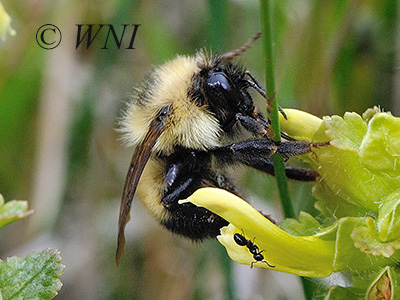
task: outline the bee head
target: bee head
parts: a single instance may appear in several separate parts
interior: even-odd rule
[[[222,130],[227,133],[231,131],[236,121],[236,115],[239,113],[243,115],[250,116],[255,113],[255,109],[252,98],[248,92],[249,82],[244,67],[238,64],[226,63],[221,62],[221,56],[214,56],[209,65],[201,68],[201,70],[194,79],[194,98],[200,103],[207,106],[212,114],[217,118]],[[206,60],[203,57],[203,65]]]
[[[233,64],[231,61],[248,49],[251,45],[261,35],[256,35],[244,46],[236,50],[220,55],[212,55],[201,50],[195,57],[179,56],[174,59],[155,69],[136,91],[134,96],[126,111],[121,123],[121,130],[124,134],[124,140],[131,146],[140,144],[144,139],[150,127],[151,122],[159,117],[160,112],[164,112],[168,107],[168,113],[164,119],[162,130],[154,146],[154,151],[167,155],[173,152],[176,146],[193,149],[204,150],[220,146],[220,136],[231,131],[236,120],[235,118],[238,113],[249,116],[257,114],[252,99],[248,92],[249,82],[245,68],[239,64]]]

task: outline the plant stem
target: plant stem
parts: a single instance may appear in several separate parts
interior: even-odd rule
[[[261,22],[263,37],[263,51],[265,70],[266,85],[267,107],[269,118],[271,122],[270,131],[270,135],[273,140],[277,142],[281,142],[279,119],[278,103],[276,98],[275,81],[274,54],[272,28],[272,16],[271,1],[267,0],[260,0],[261,18]],[[279,155],[273,155],[273,160],[278,187],[280,197],[285,216],[291,218],[295,218],[294,209],[290,197],[285,172],[285,167],[283,163],[283,158]]]
[[[270,0],[260,0],[260,13],[263,38],[263,49],[266,81],[267,110],[271,124],[269,133],[272,139],[277,142],[281,141],[279,118],[278,104],[275,87],[275,72],[274,63],[273,34],[272,26],[273,22],[272,17],[272,6]],[[282,157],[277,154],[273,154],[273,161],[278,187],[280,198],[284,213],[286,218],[295,218],[295,214],[288,188],[285,172],[285,168]],[[303,277],[301,279],[305,296],[307,300],[312,298],[312,288],[309,281]]]

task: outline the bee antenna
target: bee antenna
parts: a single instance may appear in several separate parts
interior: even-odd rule
[[[247,43],[240,48],[226,53],[219,56],[219,62],[225,62],[230,61],[241,55],[246,51],[253,45],[255,41],[261,37],[261,33],[258,33],[250,39]]]

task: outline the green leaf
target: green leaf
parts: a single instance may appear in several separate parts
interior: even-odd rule
[[[301,211],[298,217],[298,220],[290,218],[285,219],[278,225],[283,229],[288,232],[296,236],[304,236],[313,235],[321,230],[322,226],[313,216],[308,213]]]
[[[343,150],[330,146],[325,149],[314,150],[317,154],[320,165],[318,172],[324,180],[324,199],[319,198],[316,194],[317,200],[336,198],[339,206],[343,201],[346,206],[349,204],[358,208],[358,214],[364,214],[371,212],[378,213],[378,206],[374,201],[383,197],[388,191],[382,187],[379,180],[374,181],[375,175],[363,166],[360,162],[357,152],[350,150]]]
[[[42,300],[51,299],[56,296],[62,285],[59,277],[63,274],[65,266],[61,264],[61,256],[59,250],[46,249],[41,252],[34,252],[29,254],[24,258],[14,257],[8,258],[6,262],[0,260],[0,289],[3,300],[21,300],[25,299],[38,300]]]
[[[25,217],[33,213],[33,210],[28,210],[28,205],[27,201],[13,200],[6,203],[5,202],[3,197],[0,193],[0,228],[8,224],[17,220]]]
[[[353,299],[363,299],[360,294],[359,291],[353,288],[349,288],[338,286],[334,286],[330,288],[329,289],[327,294],[324,298],[324,300],[334,300]]]
[[[334,193],[324,181],[322,181],[314,187],[313,192],[314,197],[318,200],[315,204],[315,208],[321,212],[325,217],[330,218],[332,222],[333,222],[340,218],[350,216],[354,217],[358,217],[365,216],[366,211],[358,206],[343,200],[340,196]]]
[[[365,270],[371,270],[379,268],[383,266],[391,265],[395,265],[399,255],[397,254],[391,258],[387,258],[382,256],[374,256],[370,251],[362,251],[358,244],[359,240],[355,241],[353,235],[353,231],[358,228],[365,226],[365,218],[348,217],[339,219],[335,224],[327,228],[316,235],[321,239],[332,239],[332,234],[335,233],[335,255],[333,268],[335,271],[346,272],[359,272]]]
[[[355,246],[365,253],[370,253],[376,256],[392,257],[396,250],[400,249],[400,239],[395,240],[390,242],[382,242],[379,238],[378,233],[375,226],[375,222],[371,217],[366,217],[364,221],[366,222],[359,227],[355,227],[353,232],[351,234],[351,238],[354,240]],[[396,252],[397,259],[395,258],[397,261],[400,254],[400,252]]]
[[[330,141],[331,146],[323,147],[314,150],[314,163],[325,185],[323,199],[317,196],[320,201],[332,198],[337,200],[339,207],[341,202],[346,202],[359,208],[359,214],[366,214],[371,212],[377,215],[381,200],[400,186],[400,176],[394,176],[386,171],[386,167],[381,168],[373,165],[372,159],[378,159],[377,155],[373,158],[373,153],[380,144],[382,148],[386,148],[390,150],[379,150],[378,155],[384,157],[389,151],[393,156],[391,161],[392,165],[397,161],[395,151],[400,154],[400,150],[392,145],[397,145],[397,136],[385,134],[386,144],[382,144],[381,137],[377,132],[378,123],[385,128],[388,134],[392,132],[387,128],[398,128],[392,124],[400,121],[399,117],[393,122],[393,117],[386,113],[375,113],[368,124],[358,115],[354,113],[346,113],[343,119],[337,116],[325,117],[322,124],[313,136],[313,141]],[[375,164],[380,165],[379,160]]]
[[[399,189],[385,197],[382,201],[382,205],[379,209],[379,213],[377,223],[377,229],[379,233],[379,238],[384,242],[392,241],[396,239],[400,239],[400,189]]]
[[[393,116],[388,113],[376,113],[368,124],[368,130],[365,136],[359,151],[361,162],[369,169],[375,172],[384,172],[392,176],[400,176],[400,119]]]
[[[351,150],[358,149],[367,130],[367,126],[363,119],[358,114],[354,113],[350,113],[346,112],[343,118],[339,117],[340,116],[325,117],[324,121],[327,127],[326,134],[330,139],[330,143],[334,146],[339,149],[347,150]]]

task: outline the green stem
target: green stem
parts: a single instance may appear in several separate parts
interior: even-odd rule
[[[295,218],[295,214],[292,201],[289,193],[287,181],[286,179],[285,168],[282,156],[281,156],[277,154],[273,156],[273,162],[275,171],[275,175],[277,182],[280,198],[285,217],[286,218]]]
[[[275,88],[275,75],[274,56],[272,28],[272,6],[270,0],[260,0],[261,15],[261,21],[262,31],[264,38],[263,48],[264,58],[266,85],[268,104],[269,119],[271,120],[271,126],[270,135],[274,141],[279,142],[281,141],[281,131],[279,123],[279,118],[278,103]],[[274,164],[276,180],[278,184],[278,188],[284,214],[286,218],[295,218],[295,215],[292,201],[291,201],[286,178],[285,170],[285,166],[283,163],[283,158],[279,155],[275,154],[272,158]],[[312,296],[312,287],[306,278],[302,277],[302,281],[304,293],[307,300]]]
[[[264,39],[263,46],[264,61],[266,78],[266,87],[267,93],[269,118],[271,122],[270,135],[274,141],[279,142],[281,141],[279,118],[278,103],[276,95],[275,84],[274,52],[273,45],[273,34],[272,26],[273,22],[272,17],[272,6],[270,0],[260,0],[260,4],[261,14],[260,12],[262,31]],[[283,158],[279,155],[275,154],[273,157],[273,161],[275,172],[275,176],[277,180],[278,188],[282,206],[286,218],[295,218],[295,213],[288,189]],[[302,277],[302,281],[303,289],[306,299],[310,299],[312,293],[310,285],[306,278]]]
[[[264,64],[265,68],[266,88],[266,96],[268,100],[268,109],[269,116],[271,123],[271,134],[272,139],[278,142],[281,140],[280,131],[278,108],[276,96],[275,83],[275,76],[274,55],[272,31],[272,15],[271,2],[268,0],[261,0],[261,22],[263,38],[263,44]]]
[[[279,114],[275,86],[274,56],[272,28],[272,16],[271,1],[267,0],[260,0],[261,18],[261,22],[263,37],[263,48],[265,71],[267,97],[269,118],[271,122],[270,131],[270,135],[273,140],[277,142],[281,142],[279,119]],[[288,189],[285,172],[285,168],[282,157],[278,155],[274,155],[273,160],[278,187],[280,197],[285,216],[286,217],[295,218],[294,210]]]

